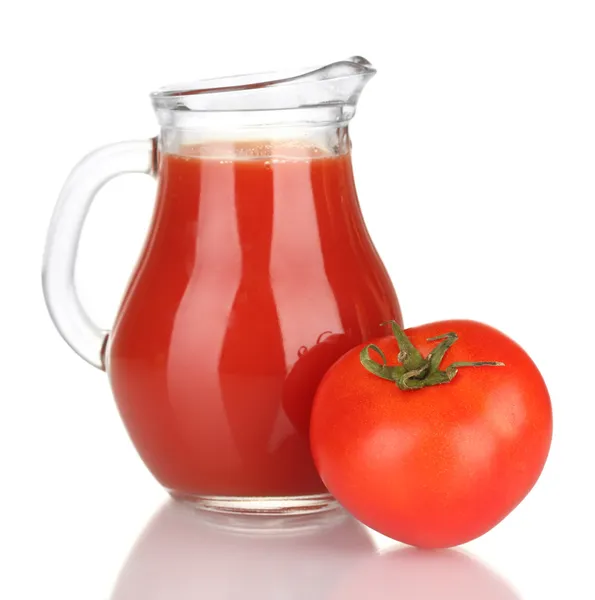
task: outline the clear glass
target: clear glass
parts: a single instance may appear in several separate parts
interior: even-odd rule
[[[164,88],[151,96],[161,128],[157,150],[151,141],[112,146],[86,159],[73,173],[58,204],[49,234],[44,271],[46,300],[59,330],[71,345],[91,363],[107,370],[118,407],[132,440],[148,468],[173,496],[210,511],[269,514],[300,514],[327,510],[335,506],[316,470],[309,449],[309,416],[316,387],[327,369],[347,350],[381,333],[380,322],[401,317],[395,292],[365,228],[353,179],[348,128],[361,91],[375,71],[366,60],[358,57],[298,74],[244,76]],[[102,331],[90,322],[77,298],[72,276],[80,228],[94,194],[111,176],[137,170],[158,175],[157,206],[144,248],[111,333]]]
[[[88,315],[80,301],[75,287],[74,274],[77,249],[84,221],[95,195],[103,185],[116,176],[128,173],[152,173],[154,169],[155,147],[154,140],[141,140],[112,144],[96,150],[84,158],[74,169],[64,185],[54,211],[47,236],[42,271],[42,283],[45,300],[54,324],[64,339],[81,357],[94,366],[103,368],[103,349],[109,333],[96,325]]]

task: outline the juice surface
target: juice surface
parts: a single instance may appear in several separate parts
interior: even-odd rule
[[[230,496],[285,496],[314,494],[326,491],[311,461],[308,438],[309,415],[316,387],[330,365],[350,348],[385,331],[379,323],[400,316],[396,295],[364,227],[355,191],[350,155],[318,156],[315,151],[277,158],[251,156],[243,159],[235,157],[163,155],[161,159],[158,199],[150,234],[122,306],[108,349],[108,370],[118,406],[131,437],[149,469],[168,488],[182,494]]]

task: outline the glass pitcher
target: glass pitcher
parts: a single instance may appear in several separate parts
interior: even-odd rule
[[[283,514],[314,512],[334,507],[309,452],[309,416],[315,390],[326,370],[347,350],[383,332],[380,323],[401,317],[394,289],[364,225],[354,184],[348,126],[363,88],[375,72],[368,60],[357,57],[302,72],[229,77],[161,89],[150,96],[161,128],[159,138],[114,144],[93,152],[76,167],[63,188],[49,228],[43,271],[44,294],[51,316],[62,336],[79,355],[108,374],[121,417],[141,457],[158,481],[174,496],[211,511]],[[147,238],[111,332],[96,327],[81,305],[73,280],[76,251],[84,219],[95,194],[110,178],[135,171],[158,178],[157,202]]]

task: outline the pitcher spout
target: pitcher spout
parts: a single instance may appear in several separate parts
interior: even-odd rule
[[[343,104],[356,105],[363,89],[367,83],[375,74],[376,70],[369,61],[360,56],[354,56],[347,59],[329,64],[304,75],[303,80],[309,79],[320,82],[321,92],[327,94],[329,98],[321,99],[320,104],[334,102]]]

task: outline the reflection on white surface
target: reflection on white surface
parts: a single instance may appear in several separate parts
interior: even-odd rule
[[[346,600],[363,600],[367,598],[380,600],[520,600],[520,596],[515,592],[507,582],[470,555],[457,550],[426,551],[402,547],[367,559],[344,579],[343,587],[337,595],[331,597]]]
[[[380,554],[367,532],[360,524],[340,510],[314,516],[279,518],[253,516],[240,518],[198,512],[172,501],[163,507],[147,526],[122,569],[110,600],[197,600],[202,597],[211,600],[362,600],[368,598],[410,600],[519,600],[508,584],[483,565],[463,553],[453,551],[424,552],[402,547]]]

